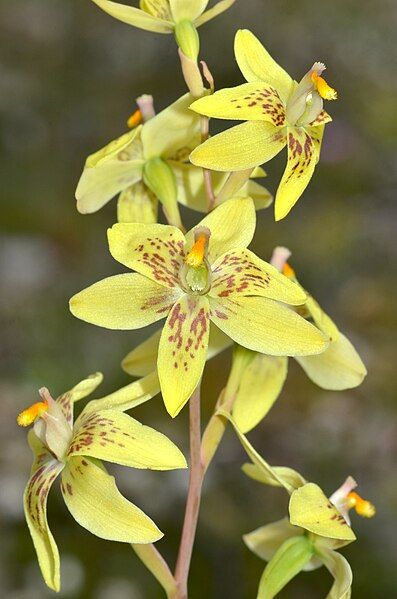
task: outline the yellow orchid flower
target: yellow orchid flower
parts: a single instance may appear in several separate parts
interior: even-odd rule
[[[305,356],[294,356],[309,378],[318,386],[327,390],[343,390],[356,387],[362,383],[367,371],[359,355],[350,341],[337,327],[331,319],[322,309],[313,297],[308,294],[305,303],[297,308],[297,312],[304,318],[318,327],[330,341],[327,349],[319,355]],[[287,376],[288,364],[288,358],[271,356],[255,353],[244,371],[233,407],[233,416],[242,432],[246,433],[257,425],[266,415],[280,394]],[[289,264],[285,263],[283,270],[283,274],[298,284],[295,273]],[[303,291],[308,292],[301,287]]]
[[[127,121],[132,130],[88,157],[76,190],[77,208],[81,213],[92,213],[98,210],[120,192],[117,208],[119,222],[141,222],[151,224],[157,221],[159,198],[170,221],[177,226],[182,227],[176,202],[201,212],[207,212],[208,206],[205,197],[202,169],[193,165],[188,162],[189,153],[200,141],[199,118],[187,109],[192,98],[188,93],[158,114],[154,115],[151,96],[142,96],[136,100],[140,107]],[[269,191],[251,179],[267,176],[263,169],[256,169],[251,177],[235,195],[241,197],[252,196],[257,210],[271,205],[272,197]],[[228,173],[215,173],[213,180],[214,191],[217,195],[228,178]],[[151,102],[151,109],[147,109],[148,97]]]
[[[325,68],[324,63],[316,62],[298,84],[293,80],[273,59],[254,35],[249,30],[239,30],[235,39],[235,54],[238,65],[248,83],[232,88],[221,90],[212,95],[197,99],[190,107],[195,111],[206,116],[226,119],[247,121],[209,139],[191,153],[191,161],[197,165],[219,171],[231,171],[247,169],[267,162],[287,146],[288,158],[287,165],[276,195],[275,206],[275,217],[278,221],[286,216],[304,191],[312,176],[320,155],[320,150],[325,124],[333,120],[323,109],[323,99],[330,100],[336,99],[336,93],[326,82],[321,75]]]
[[[70,309],[75,316],[93,324],[112,329],[137,329],[167,317],[159,343],[158,372],[162,393],[167,410],[173,417],[178,414],[196,387],[202,374],[207,352],[210,320],[240,345],[272,355],[302,355],[318,353],[324,350],[328,343],[322,333],[286,305],[301,305],[307,296],[298,286],[247,249],[255,229],[255,210],[252,198],[238,198],[226,201],[204,218],[199,225],[185,235],[177,228],[167,225],[139,225],[131,223],[118,223],[111,228],[108,235],[110,252],[115,259],[138,272],[113,276],[97,283],[77,294],[70,300]]]
[[[186,55],[190,58],[197,59],[199,44],[196,28],[206,23],[225,11],[233,5],[236,0],[222,0],[206,11],[209,0],[140,0],[138,8],[107,0],[93,0],[101,9],[111,16],[125,23],[147,31],[165,34],[174,33],[178,44]]]
[[[155,222],[157,215],[157,197],[161,203],[169,221],[178,227],[182,227],[177,202],[178,190],[173,169],[187,161],[189,153],[199,142],[200,134],[199,117],[187,109],[193,98],[190,94],[185,94],[171,105],[142,124],[139,124],[139,116],[134,116],[131,130],[88,157],[76,190],[77,208],[81,213],[92,213],[100,209],[117,194],[121,192],[118,209],[120,219],[134,218],[144,222]]]
[[[297,472],[291,468],[269,465],[257,452],[239,428],[236,422],[230,414],[220,409],[217,415],[228,419],[232,424],[251,462],[244,464],[243,470],[246,475],[260,483],[284,488],[290,496],[289,507],[289,517],[261,527],[242,537],[249,549],[269,563],[263,572],[258,591],[257,599],[271,599],[277,595],[287,583],[301,571],[309,571],[325,565],[334,578],[334,583],[326,599],[348,599],[352,580],[351,569],[346,559],[336,550],[350,543],[357,538],[351,528],[348,513],[353,507],[360,516],[371,517],[375,514],[375,508],[369,501],[362,499],[354,490],[356,483],[352,477],[348,477],[339,489],[328,498],[317,484],[308,482]]]
[[[60,591],[60,564],[58,548],[47,523],[47,498],[55,479],[61,474],[61,489],[64,500],[71,514],[78,523],[95,535],[104,539],[130,543],[151,543],[164,536],[154,522],[137,507],[122,496],[118,490],[113,477],[108,474],[101,460],[141,469],[167,470],[186,467],[186,462],[181,452],[168,438],[153,429],[143,425],[121,411],[138,405],[152,396],[153,382],[149,377],[111,395],[87,404],[73,425],[73,411],[74,403],[92,392],[102,380],[102,374],[96,373],[81,382],[72,389],[54,400],[47,389],[40,389],[41,400],[20,413],[17,420],[20,426],[34,425],[27,438],[34,455],[34,460],[29,481],[24,492],[24,508],[26,520],[31,534],[44,580],[51,589]]]

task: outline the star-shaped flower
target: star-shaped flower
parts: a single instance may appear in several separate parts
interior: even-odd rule
[[[320,387],[327,390],[343,390],[356,387],[362,383],[367,371],[359,355],[350,341],[337,327],[312,296],[308,294],[304,304],[296,309],[299,314],[308,321],[314,323],[330,341],[328,348],[319,355],[295,356],[296,360],[301,366],[311,380]],[[252,354],[252,358],[241,378],[240,385],[233,408],[233,415],[239,427],[243,432],[247,432],[257,425],[266,415],[280,394],[287,376],[288,364],[288,358],[269,356],[258,354]],[[283,269],[283,274],[298,284],[295,273],[287,262]]]
[[[275,202],[275,217],[278,221],[287,215],[308,185],[320,156],[320,150],[325,124],[331,121],[331,117],[323,110],[323,99],[334,100],[337,96],[336,91],[330,88],[322,76],[325,67],[324,63],[316,62],[298,84],[293,80],[272,58],[254,35],[249,30],[241,30],[236,33],[235,46],[236,61],[248,83],[233,88],[225,89],[195,101],[190,108],[201,114],[216,118],[247,121],[211,138],[192,152],[190,161],[205,168],[223,171],[242,170],[257,166],[271,159],[287,145],[288,159],[286,168],[278,189]]]
[[[177,415],[196,387],[202,374],[207,353],[210,320],[236,342],[250,349],[273,355],[303,355],[319,353],[327,347],[327,341],[322,333],[287,305],[302,305],[307,295],[295,284],[246,248],[252,239],[255,227],[255,209],[251,198],[239,198],[225,202],[204,218],[199,225],[185,235],[179,229],[166,225],[140,225],[129,223],[118,223],[109,230],[109,245],[112,256],[121,263],[138,272],[113,276],[97,283],[77,294],[70,300],[70,308],[74,315],[88,322],[111,329],[137,329],[167,317],[159,343],[158,372],[165,405],[172,416]]]
[[[108,474],[101,460],[141,469],[167,470],[186,467],[186,462],[181,452],[168,438],[153,429],[143,425],[121,411],[147,400],[150,396],[153,383],[148,377],[143,386],[138,381],[128,388],[98,400],[89,402],[73,425],[73,413],[74,403],[92,392],[102,380],[102,374],[96,373],[81,382],[72,389],[54,400],[46,388],[40,390],[41,400],[19,414],[18,423],[23,426],[35,425],[28,435],[28,440],[34,455],[34,460],[29,481],[24,492],[24,508],[26,520],[31,534],[44,580],[49,587],[57,591],[60,587],[60,566],[58,549],[47,522],[47,498],[53,482],[61,474],[61,491],[67,507],[77,522],[92,533],[104,539],[130,543],[151,543],[164,536],[153,521],[137,507],[122,496],[117,488],[113,477]]]
[[[301,571],[309,571],[324,565],[335,579],[328,599],[345,599],[349,596],[352,579],[352,572],[346,559],[336,550],[354,541],[356,537],[351,527],[348,513],[353,507],[359,515],[369,518],[375,514],[375,509],[372,503],[362,498],[354,490],[356,483],[350,476],[329,499],[318,485],[307,481],[297,472],[289,467],[270,466],[255,450],[229,414],[220,410],[218,414],[229,419],[232,423],[241,442],[252,462],[243,465],[243,470],[250,478],[267,485],[284,488],[290,496],[289,505],[289,517],[261,527],[243,536],[245,543],[255,554],[268,562],[260,581],[257,598],[275,597],[287,583]]]
[[[139,4],[140,8],[133,7],[107,0],[93,0],[99,7],[111,16],[127,24],[149,31],[158,33],[169,34],[174,32],[177,25],[182,22],[187,21],[191,22],[197,27],[216,17],[234,4],[235,0],[221,0],[215,6],[208,10],[206,10],[209,0],[140,0]]]

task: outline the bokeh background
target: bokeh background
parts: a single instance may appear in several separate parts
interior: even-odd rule
[[[257,33],[277,60],[299,80],[316,59],[328,63],[327,79],[339,92],[340,100],[329,107],[335,121],[327,127],[321,161],[309,189],[288,218],[275,225],[271,209],[260,213],[253,249],[267,260],[275,244],[287,245],[293,252],[292,262],[301,279],[356,344],[370,372],[362,387],[348,392],[325,392],[314,386],[293,362],[284,392],[264,422],[249,437],[271,463],[291,465],[331,493],[349,473],[360,481],[360,491],[377,505],[377,516],[368,522],[352,516],[359,541],[343,550],[354,570],[354,596],[363,599],[389,598],[396,595],[397,480],[395,472],[397,427],[395,331],[396,199],[392,175],[396,165],[396,82],[392,47],[397,18],[394,0],[335,0],[329,3],[306,0],[238,0],[232,10],[200,29],[203,56],[214,74],[218,88],[243,82],[232,55],[234,32],[244,26]],[[106,377],[98,396],[130,382],[120,368],[120,360],[147,332],[111,332],[73,319],[66,306],[70,296],[92,282],[121,270],[107,252],[104,230],[116,220],[115,201],[94,216],[81,216],[75,211],[74,190],[86,156],[125,131],[125,120],[134,109],[134,98],[143,93],[153,93],[158,111],[185,91],[172,37],[143,32],[111,19],[88,0],[20,0],[0,3],[0,118],[1,228],[0,249],[1,377],[0,466],[1,545],[0,596],[12,599],[39,599],[53,596],[42,583],[22,511],[22,493],[32,461],[24,432],[15,425],[17,411],[36,400],[38,388],[45,384],[57,395],[93,371],[101,370]],[[247,480],[239,469],[246,456],[229,430],[206,481],[191,575],[191,597],[252,599],[265,564],[246,549],[240,535],[284,515],[287,503],[283,492]],[[164,596],[128,545],[104,542],[77,526],[55,490],[49,501],[49,519],[62,556],[63,582],[61,597],[79,599],[150,599]],[[139,472],[121,468],[116,471],[121,490],[154,518],[166,535],[159,548],[174,562],[183,513],[187,474]],[[183,448],[187,449],[187,409],[171,423],[158,396],[133,414],[172,437]],[[314,599],[324,597],[332,581],[323,569],[298,576],[279,597]],[[231,356],[226,353],[209,363],[205,376],[203,418],[207,418],[225,379]],[[268,165],[267,186],[274,192],[285,162],[284,152]],[[187,223],[194,223],[195,213],[184,212]]]

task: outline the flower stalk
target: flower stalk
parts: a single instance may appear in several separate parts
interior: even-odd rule
[[[176,599],[188,599],[187,588],[189,571],[197,526],[199,512],[201,499],[201,493],[204,476],[204,470],[201,458],[201,418],[200,414],[201,402],[200,383],[189,400],[189,422],[190,444],[190,468],[189,485],[182,534],[175,571],[175,578],[178,590]]]

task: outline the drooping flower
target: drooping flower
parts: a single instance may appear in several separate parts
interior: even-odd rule
[[[189,152],[200,142],[199,117],[187,109],[193,98],[187,93],[154,117],[151,110],[148,119],[142,106],[142,97],[137,100],[141,108],[134,112],[128,121],[131,130],[87,158],[85,166],[76,190],[77,206],[80,213],[91,213],[97,211],[118,194],[118,222],[157,223],[158,199],[161,203],[170,222],[182,228],[177,202],[195,210],[207,212],[207,203],[204,192],[202,169],[193,165],[188,162]],[[243,185],[236,195],[242,197],[249,195],[253,197],[257,209],[267,207],[272,202],[272,196],[266,189],[251,179]],[[216,173],[213,179],[214,192],[218,193],[227,179],[227,173]],[[266,176],[261,168],[251,175],[256,178]]]
[[[333,120],[323,109],[323,100],[334,100],[337,96],[336,91],[329,87],[322,75],[326,65],[316,61],[299,83],[293,80],[272,58],[254,35],[249,30],[239,30],[235,39],[235,54],[239,67],[248,83],[232,88],[221,90],[212,95],[196,100],[190,108],[206,116],[227,119],[248,121],[210,138],[192,152],[191,160],[194,164],[215,170],[226,171],[242,170],[257,166],[271,159],[286,146],[288,150],[287,165],[276,195],[275,206],[275,217],[278,221],[286,216],[307,187],[320,156],[320,150],[325,124]]]
[[[209,0],[140,0],[139,8],[128,6],[108,0],[93,0],[99,7],[111,16],[123,22],[141,29],[153,32],[167,34],[174,33],[185,54],[189,56],[186,45],[184,47],[180,38],[189,25],[192,30],[187,39],[198,53],[198,37],[194,34],[195,28],[200,26],[211,20],[226,10],[234,4],[235,0],[221,0],[213,7],[206,11]]]
[[[287,467],[270,466],[255,450],[241,431],[232,416],[220,409],[219,416],[228,418],[232,423],[241,442],[252,462],[243,465],[243,471],[251,478],[263,484],[284,488],[290,496],[288,517],[261,527],[242,537],[248,548],[261,558],[268,562],[260,581],[257,598],[264,599],[275,597],[289,581],[301,571],[310,571],[324,565],[335,579],[327,599],[347,599],[350,595],[352,572],[348,562],[337,550],[354,541],[356,537],[350,525],[349,510],[354,508],[359,515],[371,518],[375,513],[375,507],[368,501],[363,499],[353,491],[357,484],[351,476],[341,486],[329,499],[318,485],[307,481],[296,471]]]
[[[164,536],[154,522],[136,506],[121,495],[117,488],[113,477],[108,474],[101,460],[141,469],[166,470],[186,467],[186,462],[181,452],[167,437],[127,415],[122,411],[149,399],[153,390],[153,381],[147,378],[142,386],[138,380],[129,387],[101,399],[89,402],[73,424],[74,403],[92,392],[102,380],[102,375],[97,372],[54,400],[46,388],[40,389],[41,400],[19,414],[17,423],[22,426],[34,425],[33,430],[29,431],[28,440],[34,455],[31,475],[24,494],[24,508],[26,520],[31,534],[44,580],[49,587],[57,591],[60,587],[60,563],[58,549],[47,522],[47,500],[49,492],[56,478],[61,475],[61,491],[67,507],[76,521],[92,533],[104,539],[130,543],[151,543]]]
[[[350,341],[337,327],[331,319],[322,309],[313,297],[307,293],[306,301],[303,305],[296,308],[297,312],[308,321],[314,323],[324,334],[329,340],[329,347],[319,355],[295,356],[296,360],[311,380],[320,387],[327,390],[343,390],[356,387],[362,383],[367,371],[359,355]],[[288,358],[270,356],[255,353],[241,378],[240,385],[233,408],[233,415],[239,427],[243,432],[247,432],[257,425],[265,416],[273,405],[281,392],[287,375],[288,365]],[[299,285],[294,271],[287,262],[283,268],[283,274]]]
[[[196,387],[202,374],[207,353],[210,320],[241,346],[272,355],[302,355],[318,353],[326,348],[327,342],[322,333],[285,304],[298,305],[305,301],[307,295],[295,284],[246,248],[252,239],[255,227],[255,209],[251,198],[236,198],[223,203],[185,235],[179,229],[166,225],[140,225],[129,223],[118,223],[109,230],[109,246],[112,257],[137,273],[117,275],[103,280],[75,295],[70,302],[70,309],[75,316],[93,324],[112,329],[137,329],[167,317],[159,343],[158,372],[165,405],[172,416],[177,415]]]
[[[133,122],[134,128],[87,158],[85,166],[76,190],[77,208],[81,213],[91,213],[97,211],[116,195],[121,192],[119,203],[119,213],[135,201],[137,213],[135,217],[146,222],[154,222],[157,217],[157,198],[159,199],[168,218],[175,226],[182,227],[177,202],[177,187],[174,168],[187,161],[189,152],[197,145],[199,138],[199,118],[187,109],[192,99],[191,94],[186,94],[159,113],[142,124],[138,124],[139,116]]]

